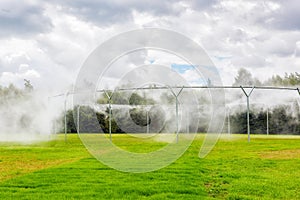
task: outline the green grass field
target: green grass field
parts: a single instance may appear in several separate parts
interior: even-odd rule
[[[82,144],[77,135],[68,135],[68,143],[64,142],[63,135],[59,135],[56,140],[30,145],[23,145],[4,143],[0,143],[0,199],[138,199],[300,199],[300,137],[252,136],[251,143],[247,143],[246,135],[235,135],[230,138],[222,137],[213,150],[205,159],[199,159],[198,154],[204,135],[199,135],[183,156],[174,163],[167,167],[157,171],[137,174],[120,172],[103,165],[91,156]],[[121,148],[129,149],[133,151],[144,148],[140,143],[125,135],[114,135],[113,137],[119,138]],[[147,148],[152,145],[148,143]]]

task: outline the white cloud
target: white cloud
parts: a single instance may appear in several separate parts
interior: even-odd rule
[[[23,85],[24,79],[31,80],[35,80],[41,77],[40,76],[40,75],[36,70],[32,69],[24,69],[24,65],[22,65],[22,68],[20,65],[20,69],[19,71],[14,73],[12,72],[3,72],[0,77],[0,84],[3,85],[7,86],[8,83],[14,83],[19,86],[19,87]]]
[[[8,37],[12,36],[25,37],[31,37],[42,32],[44,33],[51,31],[52,26],[50,18],[46,16],[43,12],[44,8],[43,9],[43,4],[37,2],[33,0],[2,0],[0,3],[0,37]]]
[[[0,28],[1,43],[0,50],[0,63],[1,83],[18,82],[24,77],[32,78],[32,83],[42,88],[54,88],[62,91],[74,82],[78,71],[89,54],[102,42],[119,33],[141,27],[152,27],[165,28],[177,31],[193,39],[201,45],[210,56],[218,68],[222,78],[225,84],[231,84],[237,71],[241,67],[246,67],[256,76],[262,79],[277,74],[281,75],[285,72],[293,72],[299,70],[300,54],[299,40],[300,36],[299,15],[299,3],[295,0],[281,1],[277,0],[257,1],[244,0],[192,1],[156,1],[146,2],[133,0],[129,1],[85,1],[81,0],[63,1],[30,1],[1,1],[0,22]],[[145,63],[151,63],[167,65],[174,63],[181,63],[183,61],[165,52],[154,52],[148,51],[140,54],[131,55],[120,63],[120,65],[136,66]],[[118,75],[125,72],[116,67],[110,73],[109,78],[113,78],[112,74]],[[187,72],[186,77],[192,79],[193,75]]]

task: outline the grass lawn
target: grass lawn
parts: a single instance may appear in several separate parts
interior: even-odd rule
[[[199,134],[185,154],[174,163],[167,167],[157,171],[137,174],[120,172],[110,168],[99,162],[89,154],[77,136],[78,135],[68,135],[68,142],[64,143],[64,136],[60,135],[53,141],[27,145],[23,145],[7,143],[0,143],[0,199],[138,199],[300,199],[300,137],[252,136],[251,143],[247,143],[247,135],[235,135],[230,138],[224,136],[219,141],[211,153],[204,159],[199,159],[198,154],[204,136]],[[132,151],[143,148],[148,149],[152,146],[165,145],[153,141],[143,146],[142,142],[125,135],[114,135],[116,142],[121,147]]]

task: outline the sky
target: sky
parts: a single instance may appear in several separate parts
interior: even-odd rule
[[[275,74],[284,75],[284,73],[299,72],[300,62],[300,0],[294,0],[192,0],[188,1],[158,0],[145,1],[135,0],[34,0],[0,0],[0,85],[7,85],[13,83],[19,86],[23,86],[23,79],[29,79],[35,88],[57,92],[62,92],[72,87],[81,66],[93,50],[103,42],[120,33],[140,28],[151,27],[172,30],[180,33],[190,38],[199,44],[205,51],[218,69],[224,85],[232,84],[239,68],[243,67],[249,70],[253,75],[261,80],[265,80]],[[173,58],[157,53],[141,52],[123,61],[122,65],[130,66],[136,63],[151,63],[168,58]],[[179,60],[167,60],[166,65],[182,65]],[[183,70],[187,79],[194,76]],[[111,74],[120,73],[117,67]]]

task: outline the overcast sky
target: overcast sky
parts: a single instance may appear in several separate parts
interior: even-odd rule
[[[286,72],[300,72],[300,0],[256,0],[193,0],[189,1],[157,0],[146,1],[136,0],[48,0],[0,0],[0,85],[6,85],[11,82],[22,86],[24,78],[29,79],[36,88],[50,89],[59,92],[72,84],[75,80],[79,69],[89,54],[102,42],[117,34],[138,28],[147,27],[157,27],[177,31],[191,38],[204,48],[218,69],[223,80],[224,84],[232,84],[238,69],[243,67],[251,71],[253,75],[263,80],[270,77],[274,74],[282,75]]]

